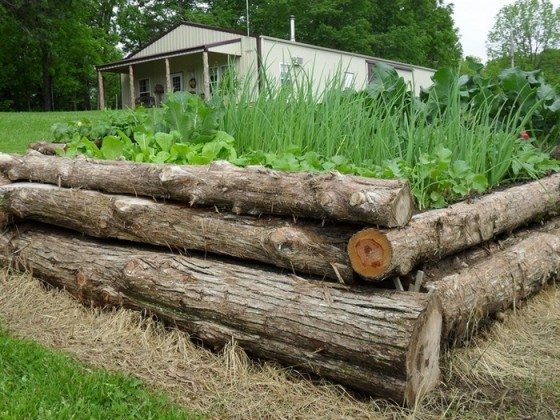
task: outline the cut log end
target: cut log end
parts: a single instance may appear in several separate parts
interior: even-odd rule
[[[439,384],[440,376],[439,360],[440,352],[440,340],[442,328],[442,310],[440,298],[433,298],[430,302],[416,325],[416,330],[413,334],[407,360],[407,370],[409,375],[408,382],[405,392],[405,403],[412,406],[431,390]]]
[[[412,197],[412,193],[408,187],[402,189],[398,194],[393,204],[394,223],[395,227],[399,227],[406,226],[410,220],[412,216],[414,203]]]
[[[392,248],[390,243],[385,236],[379,231],[375,229],[365,229],[353,235],[348,244],[348,253],[352,267],[357,273],[365,278],[381,277],[387,270],[391,261],[392,255]]]

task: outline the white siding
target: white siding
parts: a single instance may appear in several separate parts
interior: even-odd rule
[[[417,66],[410,66],[410,70],[406,69],[409,65],[366,56],[267,37],[260,37],[263,68],[268,79],[279,82],[281,77],[281,63],[292,63],[292,59],[301,58],[301,65],[291,66],[294,77],[312,79],[315,92],[320,93],[325,89],[327,83],[337,74],[344,78],[346,72],[353,75],[353,84],[356,89],[362,89],[368,84],[368,61],[382,62],[395,65],[398,74],[413,85],[416,93],[423,87],[429,87],[432,83],[433,70]],[[255,88],[258,82],[257,61],[257,39],[232,33],[183,24],[131,57],[138,58],[189,48],[193,48],[218,42],[239,39],[240,42],[213,47],[209,51],[209,67],[227,65],[228,61],[235,64],[240,79],[248,80]],[[202,71],[202,53],[192,53],[187,55],[170,58],[171,73],[182,73],[184,90],[192,90],[199,95],[203,92]],[[138,81],[149,77],[152,96],[156,96],[153,92],[156,83],[166,87],[164,59],[134,64],[135,89],[137,97],[139,88]],[[130,106],[130,94],[127,73],[121,76],[122,103],[126,106]],[[189,87],[189,81],[193,77],[197,83],[195,90]]]
[[[196,47],[213,43],[241,38],[242,35],[210,29],[192,26],[186,24],[182,24],[156,41],[150,44],[129,58],[137,58],[189,48]]]
[[[414,85],[416,93],[420,93],[419,92],[421,88],[427,88],[433,84],[433,82],[431,78],[434,74],[434,72],[426,69],[418,68],[420,69],[414,69]]]
[[[329,81],[338,73],[342,76],[346,72],[354,73],[354,86],[358,89],[363,88],[367,81],[367,67],[365,59],[348,54],[317,49],[309,46],[278,40],[262,38],[262,56],[263,66],[266,70],[267,77],[280,82],[281,63],[290,64],[292,59],[302,58],[302,64],[291,68],[295,77],[306,77],[313,81],[315,92],[322,92]]]
[[[213,52],[237,56],[241,56],[241,42],[236,42],[234,43],[216,46],[208,48],[208,52]]]
[[[354,74],[354,87],[359,90],[364,88],[368,82],[368,61],[382,62],[395,66],[397,73],[413,86],[415,93],[419,93],[421,87],[427,87],[432,84],[431,77],[435,72],[430,69],[377,58],[298,43],[293,43],[289,41],[267,37],[261,37],[262,43],[262,54],[263,62],[268,77],[280,82],[280,63],[291,63],[292,57],[301,57],[303,61],[302,65],[294,68],[295,75],[300,77],[304,75],[313,79],[314,89],[318,92],[322,92],[328,82],[338,73],[342,77],[346,71]],[[402,67],[411,67],[409,70]]]

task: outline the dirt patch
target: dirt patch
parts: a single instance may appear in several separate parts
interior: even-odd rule
[[[61,349],[90,366],[127,372],[168,393],[174,401],[215,418],[384,418],[407,417],[436,418],[446,414],[453,416],[530,416],[534,418],[554,418],[560,414],[560,286],[552,286],[531,301],[525,308],[509,313],[503,323],[494,325],[466,347],[443,353],[444,383],[424,402],[413,410],[406,410],[384,402],[351,394],[341,387],[325,382],[314,381],[272,363],[254,363],[233,343],[220,354],[214,354],[193,344],[185,333],[171,329],[165,329],[157,323],[142,319],[138,313],[126,310],[103,311],[82,306],[62,291],[46,289],[28,275],[3,275],[0,279],[0,318],[13,336],[33,339],[49,347]]]

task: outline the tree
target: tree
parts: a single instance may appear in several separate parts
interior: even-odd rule
[[[471,56],[467,56],[461,61],[459,69],[459,74],[462,75],[474,76],[480,72],[484,69],[484,65],[479,57]]]
[[[111,30],[112,18],[102,15],[101,10],[113,10],[117,0],[107,0],[99,2],[90,0],[0,0],[0,32],[3,43],[0,53],[0,96],[3,100],[1,106],[6,109],[23,110],[41,109],[48,111],[55,109],[91,109],[96,76],[94,65],[121,56],[116,48],[117,38]]]
[[[186,20],[202,23],[215,24],[214,19],[207,20],[208,16],[206,4],[195,0],[124,0],[116,14],[116,21],[118,33],[125,52],[129,53],[133,52],[167,31],[180,22]]]
[[[286,39],[289,35],[289,15],[296,15],[296,40],[311,44],[433,67],[457,65],[461,56],[461,49],[458,39],[458,34],[452,19],[452,6],[444,4],[441,0],[250,0],[250,32]],[[243,31],[247,29],[245,0],[210,0],[203,2],[192,0],[173,1],[169,0],[129,0],[119,13],[119,31],[125,51],[132,51],[164,32],[180,21],[187,20]]]
[[[374,33],[373,52],[381,57],[437,68],[447,66],[456,66],[460,60],[462,52],[457,32],[452,17],[453,10],[452,5],[445,5],[442,0],[379,0],[375,2],[376,7],[372,19],[372,28]]]
[[[515,51],[515,64],[522,66],[528,66],[532,69],[539,67],[539,58],[545,50],[560,48],[560,9],[555,10],[550,0],[517,0],[514,4],[505,6],[499,11],[493,28],[488,36],[487,47],[489,59],[494,60],[511,56],[510,49],[512,43]]]

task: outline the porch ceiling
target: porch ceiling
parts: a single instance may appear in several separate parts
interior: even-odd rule
[[[162,60],[168,58],[194,54],[206,51],[231,55],[241,55],[241,50],[240,46],[234,50],[225,47],[230,44],[241,43],[241,38],[238,39],[225,41],[200,46],[196,47],[178,50],[137,58],[125,59],[97,66],[96,69],[101,72],[128,73],[128,67],[131,65],[153,61]]]

